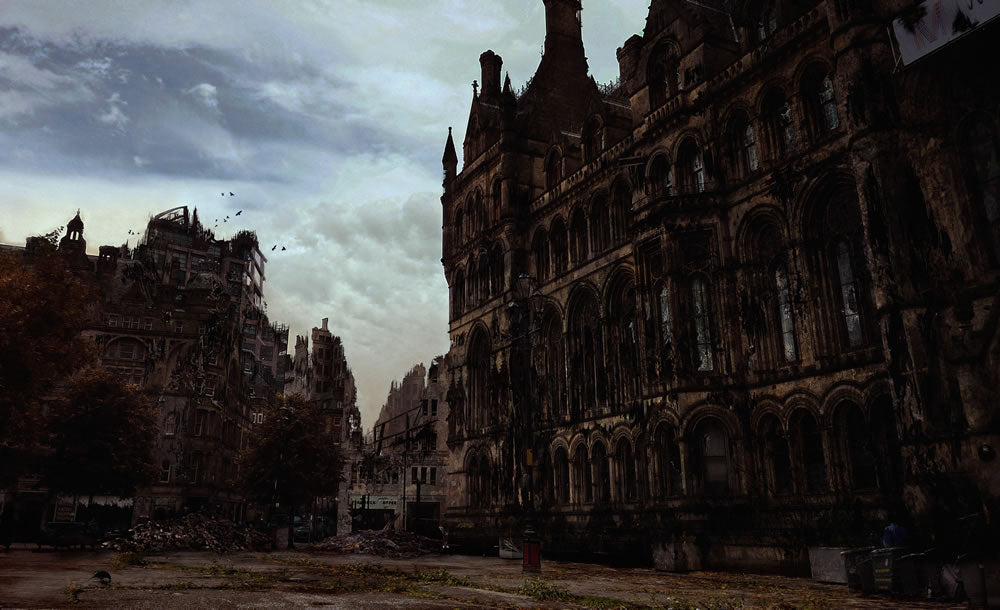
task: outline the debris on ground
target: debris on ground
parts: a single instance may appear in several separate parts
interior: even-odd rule
[[[271,538],[249,525],[240,525],[226,519],[215,518],[200,514],[190,514],[183,517],[164,521],[150,521],[136,525],[124,537],[104,543],[104,547],[120,551],[149,553],[176,550],[204,550],[220,553],[227,553],[251,550],[265,550],[271,548]]]
[[[352,553],[369,554],[383,557],[398,558],[410,558],[441,551],[441,542],[438,540],[406,532],[397,531],[389,529],[380,530],[363,530],[354,533],[331,537],[313,545],[311,550],[345,553]]]

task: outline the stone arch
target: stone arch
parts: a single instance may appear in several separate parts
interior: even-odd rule
[[[683,438],[687,439],[704,419],[711,418],[719,420],[729,435],[730,439],[742,439],[742,428],[734,413],[728,409],[713,403],[700,402],[693,405],[688,412],[681,420],[679,430]]]
[[[789,243],[788,228],[787,220],[779,207],[773,203],[768,202],[756,205],[753,209],[744,215],[737,227],[736,234],[736,244],[737,256],[742,264],[749,264],[755,257],[753,253],[759,249],[755,239],[760,235],[762,227],[773,226],[780,232],[780,236],[785,243]]]
[[[843,402],[850,402],[858,406],[864,412],[866,403],[864,393],[860,385],[852,382],[844,381],[833,386],[826,392],[821,400],[821,406],[820,411],[823,415],[823,423],[827,426],[834,426],[836,421],[837,415],[835,411]]]
[[[776,399],[772,397],[767,397],[758,400],[756,406],[751,414],[750,429],[754,435],[759,437],[761,433],[761,422],[765,417],[772,416],[776,417],[780,423],[782,429],[787,429],[783,409]]]

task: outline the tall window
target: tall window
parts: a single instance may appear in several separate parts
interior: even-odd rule
[[[774,276],[777,295],[778,313],[782,338],[783,353],[785,361],[792,362],[798,360],[793,307],[787,271],[785,263],[781,262],[775,267]]]
[[[700,445],[703,483],[705,492],[710,495],[720,495],[728,493],[730,489],[729,478],[728,437],[719,425],[713,422],[707,422],[701,426],[700,433],[697,437]]]
[[[777,15],[773,6],[767,6],[762,12],[758,24],[758,37],[761,42],[775,33],[777,29]]]
[[[682,476],[679,447],[676,441],[676,433],[672,426],[662,425],[657,430],[655,438],[655,445],[657,480],[656,492],[659,497],[680,496],[682,492]]]
[[[647,81],[649,89],[650,111],[655,110],[679,91],[679,62],[670,49],[662,47],[651,53],[647,70]]]
[[[616,487],[617,497],[619,501],[628,502],[634,501],[637,495],[635,458],[634,457],[631,444],[628,439],[621,439],[618,444],[616,454],[617,459],[616,476]]]
[[[609,343],[607,357],[610,391],[616,407],[623,408],[637,396],[640,370],[639,353],[639,329],[637,315],[636,291],[632,280],[628,279],[617,285],[611,293],[611,300],[608,305],[608,323],[606,336]]]
[[[549,241],[545,229],[538,229],[535,233],[532,244],[532,249],[535,274],[536,278],[540,281],[546,280],[549,275]]]
[[[713,371],[713,349],[710,296],[706,282],[700,277],[694,277],[691,283],[691,293],[695,341],[695,352],[694,357],[697,370],[702,371]]]
[[[657,155],[652,161],[650,165],[648,183],[648,190],[651,195],[662,195],[671,193],[671,184],[672,180],[670,167],[666,155]]]
[[[177,419],[176,412],[172,411],[166,415],[164,422],[164,434],[168,436],[172,436],[176,434],[177,424]]]
[[[555,499],[558,504],[568,504],[570,487],[569,476],[569,464],[567,454],[565,449],[561,447],[556,450],[554,457],[554,495]]]
[[[702,153],[693,139],[687,139],[681,146],[678,152],[676,175],[678,186],[683,193],[705,192],[705,179]]]
[[[548,156],[545,165],[545,178],[546,190],[551,190],[557,186],[561,180],[561,157],[557,149],[553,149]]]
[[[660,377],[665,380],[673,374],[673,350],[674,340],[673,336],[669,292],[665,284],[660,287],[658,295],[659,333],[659,351]]]
[[[496,179],[493,183],[491,191],[491,210],[489,216],[490,223],[498,219],[501,213],[502,199],[502,183],[500,179]]]
[[[833,82],[825,66],[816,64],[807,69],[802,81],[801,90],[801,97],[806,119],[806,124],[811,136],[815,138],[827,132],[836,130],[840,124]]]
[[[565,225],[561,219],[556,218],[551,227],[550,237],[551,255],[555,273],[560,274],[566,271],[568,267],[568,254],[567,233]]]
[[[615,182],[612,193],[611,214],[611,230],[612,240],[615,245],[627,238],[626,225],[627,212],[632,208],[632,190],[629,184],[623,179],[620,179]]]
[[[545,398],[550,416],[558,418],[565,417],[565,369],[564,344],[562,332],[562,324],[558,314],[555,310],[551,310],[548,314],[545,322],[544,331],[545,340],[544,351]]]
[[[469,371],[469,391],[471,416],[473,429],[484,427],[489,423],[487,410],[488,406],[487,387],[490,370],[490,362],[491,352],[490,341],[483,329],[477,329],[470,342],[469,353],[467,364]]]
[[[784,93],[780,89],[774,88],[767,93],[763,105],[763,112],[765,123],[768,133],[768,143],[772,152],[772,158],[778,158],[783,157],[795,151],[797,147],[795,128],[791,110]]]
[[[1000,139],[989,118],[978,116],[967,123],[963,131],[963,144],[968,162],[973,198],[980,207],[984,234],[995,263],[1000,263]]]
[[[582,443],[578,447],[574,455],[574,503],[590,502],[593,500],[593,491],[592,474],[586,448]]]
[[[165,460],[161,462],[161,467],[159,481],[161,483],[169,483],[170,479],[170,464],[169,460]]]
[[[836,260],[839,282],[839,292],[841,299],[843,321],[848,345],[852,347],[860,346],[863,341],[860,313],[858,303],[858,286],[852,264],[851,248],[846,241],[840,241],[836,247]]]
[[[611,498],[611,480],[607,452],[603,443],[599,442],[594,445],[592,456],[593,475],[596,485],[597,494],[595,499],[599,502],[609,502]]]
[[[570,244],[572,252],[573,262],[578,265],[588,259],[587,228],[587,223],[582,209],[578,209],[573,212],[570,227]]]
[[[452,289],[452,293],[454,314],[456,317],[464,311],[465,307],[465,290],[466,292],[464,271],[460,268],[455,276],[454,284]]]
[[[805,488],[808,493],[816,493],[824,491],[828,488],[823,444],[823,440],[814,417],[809,412],[801,410],[794,422],[795,439],[798,445],[797,458],[803,468],[805,477]]]
[[[463,232],[464,226],[464,216],[462,208],[458,208],[455,213],[454,232],[455,240],[457,244],[461,244],[464,240],[464,236]]]
[[[821,106],[824,126],[828,130],[833,130],[839,128],[839,118],[836,105],[836,101],[832,81],[829,74],[822,79],[820,84],[819,95],[819,101]]]
[[[490,283],[493,296],[502,295],[505,289],[504,272],[505,265],[503,253],[499,244],[495,244],[490,251]]]
[[[588,162],[596,158],[601,152],[604,146],[604,133],[603,126],[600,116],[595,116],[590,119],[584,127],[583,138],[583,146],[584,160]]]
[[[842,431],[846,438],[846,443],[850,465],[851,484],[856,489],[873,489],[877,486],[876,463],[876,456],[869,427],[861,410],[858,406],[852,403],[846,403],[841,407],[845,412],[843,418]]]
[[[595,197],[591,208],[590,221],[590,231],[594,254],[598,254],[603,252],[609,247],[611,240],[611,225],[606,195],[602,193]]]
[[[786,494],[792,492],[792,476],[790,454],[788,443],[777,417],[770,414],[762,425],[763,437],[764,465],[768,472],[771,492],[775,494]]]
[[[743,152],[744,162],[749,172],[756,171],[759,166],[758,157],[756,147],[756,142],[755,133],[752,125],[748,122],[743,130],[741,146]]]
[[[574,418],[578,418],[597,407],[599,394],[603,394],[606,372],[603,366],[603,354],[600,323],[597,304],[589,294],[582,297],[571,310],[569,322],[570,369],[571,375],[569,387]]]

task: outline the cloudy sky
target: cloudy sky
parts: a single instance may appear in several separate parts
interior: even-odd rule
[[[268,257],[265,290],[271,319],[289,323],[292,334],[305,334],[324,317],[342,338],[359,386],[359,400],[365,428],[372,424],[392,381],[414,365],[447,351],[447,289],[440,262],[440,161],[449,124],[453,126],[460,149],[480,53],[489,47],[502,56],[516,88],[536,69],[544,36],[543,0],[128,0],[4,0],[0,15],[0,243],[24,244],[24,238],[63,225],[80,207],[89,248],[126,242],[130,228],[141,232],[151,214],[179,205],[197,207],[202,220],[229,217],[239,222],[218,223],[217,236],[226,237],[243,228],[256,230]],[[616,48],[643,27],[648,0],[584,0],[584,37],[593,75],[601,83],[617,77]]]

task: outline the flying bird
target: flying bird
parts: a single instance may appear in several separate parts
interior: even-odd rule
[[[239,216],[242,212],[242,210],[239,210],[235,215],[235,216]]]
[[[230,197],[231,196],[235,196],[233,192],[229,192]]]
[[[281,249],[281,251],[286,251],[287,248],[284,245]]]
[[[95,572],[91,579],[99,579],[100,582],[105,585],[110,584],[111,580],[111,576],[108,572],[103,570],[100,570]]]
[[[275,245],[273,246],[271,251],[275,251],[275,250],[277,246]]]
[[[222,196],[225,196],[225,193],[224,192],[219,194]]]

